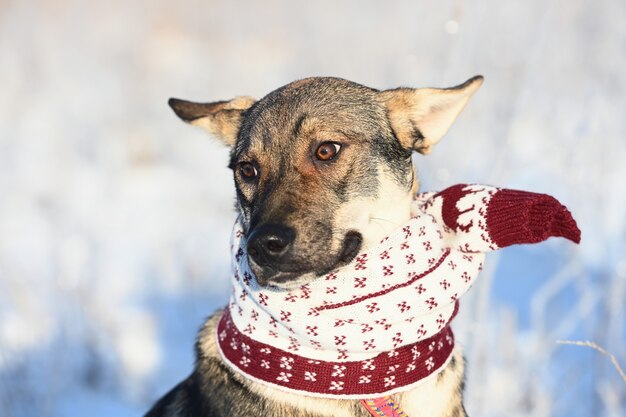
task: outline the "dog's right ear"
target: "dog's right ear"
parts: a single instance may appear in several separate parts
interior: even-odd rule
[[[234,146],[242,121],[244,111],[251,107],[254,103],[255,99],[248,97],[237,97],[229,101],[221,101],[209,103],[199,103],[182,100],[174,98],[169,99],[168,103],[177,115],[182,120],[192,125],[197,126],[220,139],[223,143],[229,146]]]

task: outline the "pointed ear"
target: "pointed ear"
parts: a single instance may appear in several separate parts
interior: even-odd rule
[[[252,97],[238,97],[228,101],[221,101],[209,103],[198,103],[172,98],[167,102],[180,119],[192,125],[197,126],[220,139],[223,143],[229,146],[234,146],[243,118],[243,112],[253,105],[255,101]]]
[[[483,76],[476,76],[455,87],[444,89],[427,88],[415,89],[404,88],[382,91],[380,95],[386,107],[391,126],[396,136],[404,147],[425,154],[430,153],[432,146],[436,144],[449,129],[456,118],[460,113],[473,93],[482,85]]]

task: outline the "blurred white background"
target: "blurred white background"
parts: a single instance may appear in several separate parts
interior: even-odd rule
[[[473,416],[625,416],[626,387],[607,358],[588,348],[555,344],[558,339],[590,339],[605,347],[626,365],[626,185],[626,3],[622,0],[330,1],[152,1],[0,0],[0,414],[4,417],[41,416],[140,416],[152,402],[192,370],[194,337],[205,316],[227,301],[228,237],[234,217],[232,181],[227,166],[227,150],[176,118],[165,103],[170,96],[202,101],[225,99],[244,94],[259,97],[288,82],[311,75],[335,75],[377,88],[455,85],[478,73],[487,81],[431,156],[416,158],[424,189],[438,189],[460,182],[478,182],[553,194],[571,209],[583,232],[581,246],[554,239],[540,245],[511,248],[490,256],[485,272],[463,304],[456,325],[457,338],[465,345],[468,361],[467,410]]]

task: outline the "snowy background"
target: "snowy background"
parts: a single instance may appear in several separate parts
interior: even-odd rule
[[[478,73],[487,81],[431,156],[417,157],[423,189],[437,189],[459,182],[480,182],[553,194],[571,208],[584,234],[580,247],[557,239],[538,245],[506,249],[489,257],[486,270],[464,302],[455,328],[469,358],[467,408],[473,416],[625,416],[626,387],[607,358],[588,348],[555,344],[559,339],[591,339],[607,349],[626,365],[626,75],[626,4],[623,0],[331,1],[138,1],[0,0],[0,416],[136,416],[192,370],[194,337],[205,316],[226,302],[228,265],[227,241],[234,215],[232,181],[227,166],[227,151],[200,132],[178,121],[165,103],[170,96],[202,101],[224,99],[243,94],[259,97],[286,83],[310,75],[335,75],[378,88],[405,86],[453,86]]]

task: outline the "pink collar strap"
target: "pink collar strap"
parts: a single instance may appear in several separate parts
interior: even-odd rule
[[[382,397],[373,399],[365,400],[361,400],[360,402],[373,417],[410,417],[389,397]]]

